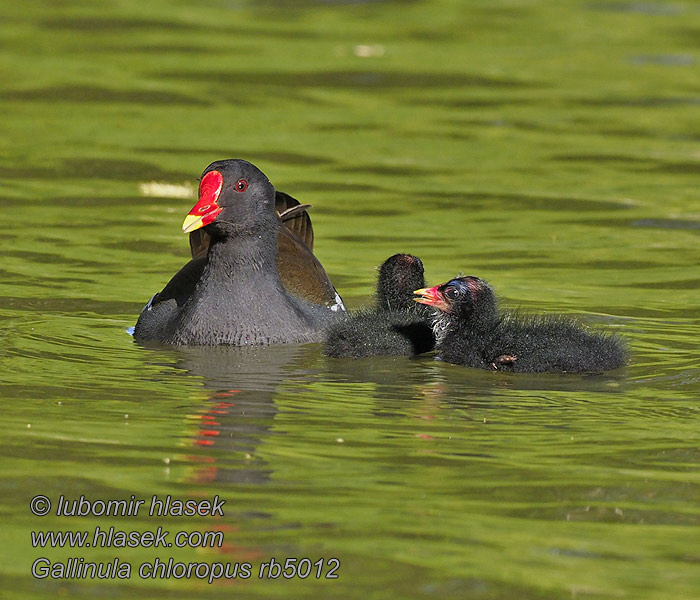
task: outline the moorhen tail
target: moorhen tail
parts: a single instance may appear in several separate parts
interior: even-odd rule
[[[290,196],[276,192],[266,176],[252,164],[243,160],[225,160],[212,163],[204,172],[200,182],[199,199],[184,221],[183,232],[192,234],[190,244],[193,257],[144,308],[135,327],[134,336],[137,340],[186,345],[304,343],[321,339],[323,329],[345,309],[322,266],[312,253],[313,232],[306,208]]]
[[[434,347],[434,338],[430,323],[430,311],[413,303],[413,289],[424,284],[424,269],[420,258],[407,254],[396,254],[385,261],[379,269],[375,306],[373,309],[361,310],[334,323],[327,329],[324,353],[328,356],[357,358],[369,356],[382,356],[413,355],[429,351]]]
[[[456,278],[435,287],[415,290],[416,302],[434,307],[435,313],[433,322],[438,358],[451,363],[486,369],[519,372],[601,372],[624,366],[627,361],[627,351],[624,341],[616,335],[594,333],[586,330],[570,319],[554,316],[523,316],[499,310],[494,292],[486,281],[470,276]]]

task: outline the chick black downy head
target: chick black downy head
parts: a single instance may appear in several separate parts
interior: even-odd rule
[[[425,285],[423,263],[418,257],[408,254],[395,254],[387,259],[380,267],[377,285],[377,309],[382,310],[405,310],[413,307],[413,290]]]
[[[467,325],[473,328],[489,326],[498,319],[498,310],[496,298],[491,287],[485,281],[473,276],[456,277],[447,282],[431,288],[418,289],[413,293],[419,296],[413,299],[417,302],[430,306],[444,315],[453,324]]]

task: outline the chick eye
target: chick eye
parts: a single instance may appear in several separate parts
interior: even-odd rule
[[[248,185],[247,181],[244,179],[239,179],[237,182],[235,187],[238,192],[243,192],[247,189]]]
[[[458,298],[461,294],[461,290],[455,287],[449,287],[445,289],[444,294],[446,298],[450,300],[454,300]]]

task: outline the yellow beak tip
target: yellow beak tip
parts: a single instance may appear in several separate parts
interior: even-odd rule
[[[193,231],[202,227],[202,217],[191,215],[187,215],[183,223],[182,227],[183,233],[189,233]]]

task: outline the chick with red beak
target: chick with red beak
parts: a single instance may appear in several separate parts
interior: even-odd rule
[[[590,331],[569,318],[552,315],[524,315],[499,309],[496,297],[489,283],[474,276],[458,277],[435,287],[416,290],[414,301],[436,308],[433,320],[437,355],[440,360],[455,364],[491,370],[538,373],[569,373],[602,372],[624,366],[628,359],[625,341],[615,335]]]
[[[448,312],[450,307],[444,295],[440,290],[440,286],[435,286],[431,288],[422,288],[414,291],[413,294],[421,296],[413,299],[415,302],[427,305],[435,308],[444,312]]]

